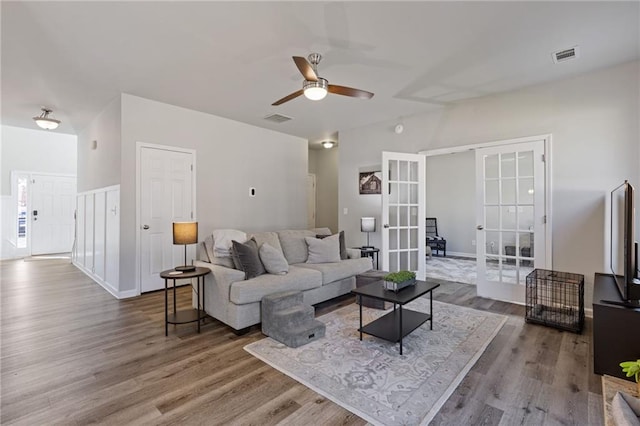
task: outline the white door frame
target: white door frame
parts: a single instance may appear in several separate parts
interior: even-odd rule
[[[32,256],[32,244],[31,240],[32,236],[31,218],[32,212],[32,187],[33,175],[38,175],[58,177],[62,177],[77,178],[77,175],[71,174],[46,172],[30,171],[12,170],[10,173],[11,186],[10,190],[12,207],[17,205],[17,197],[16,188],[18,175],[27,175],[27,221],[29,230],[27,234],[27,247],[24,249],[15,248],[17,254],[21,252],[28,256]],[[17,243],[17,232],[16,234],[14,243]],[[74,223],[75,221],[75,208],[74,210]],[[76,188],[76,197],[77,195],[77,186]]]
[[[460,152],[471,151],[481,148],[523,143],[544,140],[545,170],[544,182],[545,192],[545,214],[546,218],[545,237],[546,242],[545,247],[545,262],[546,268],[553,269],[552,260],[552,221],[553,217],[552,212],[552,176],[551,172],[552,158],[552,134],[545,134],[504,140],[485,142],[474,144],[420,151],[419,154],[423,154],[427,157]]]
[[[141,205],[141,173],[142,149],[155,149],[189,154],[193,155],[192,192],[192,202],[193,220],[197,222],[196,201],[196,150],[192,149],[156,144],[142,142],[138,141],[136,144],[136,215],[135,220],[136,234],[135,277],[136,296],[141,294],[141,226],[142,226],[140,217]]]

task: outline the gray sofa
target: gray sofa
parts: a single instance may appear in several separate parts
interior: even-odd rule
[[[238,331],[261,322],[261,301],[264,296],[278,292],[295,290],[303,292],[303,302],[312,305],[350,292],[355,286],[355,276],[372,269],[371,259],[367,257],[361,258],[359,250],[347,249],[349,258],[338,262],[314,264],[306,263],[308,256],[308,248],[304,237],[314,237],[318,235],[327,235],[331,233],[327,227],[311,230],[285,230],[274,232],[262,232],[247,235],[256,239],[259,248],[265,242],[281,251],[289,264],[289,272],[284,275],[265,274],[246,280],[244,272],[233,268],[229,258],[218,258],[211,256],[211,250],[207,251],[207,243],[212,244],[209,239],[199,245],[197,266],[208,267],[213,273],[206,276],[204,310],[210,315]]]

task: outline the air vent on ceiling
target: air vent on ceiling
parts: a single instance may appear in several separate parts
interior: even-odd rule
[[[566,49],[552,53],[552,57],[555,64],[569,60],[574,59],[579,57],[579,46],[575,46],[568,49]]]
[[[277,114],[273,114],[265,116],[264,119],[275,123],[282,123],[290,120],[293,118],[283,115],[279,114],[275,113]]]

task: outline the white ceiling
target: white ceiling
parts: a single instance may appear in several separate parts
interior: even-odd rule
[[[41,105],[54,108],[54,117],[63,120],[58,132],[78,133],[118,94],[123,92],[221,116],[313,140],[321,140],[334,132],[441,108],[451,102],[545,82],[640,58],[640,2],[105,2],[1,2],[1,44],[2,124],[34,128],[32,117],[38,114]],[[333,83],[375,92],[371,101],[332,95],[317,103],[301,97],[274,108],[270,103],[301,88],[302,80],[290,56],[306,56],[313,51],[323,54],[318,73]],[[581,58],[557,65],[552,62],[551,52],[580,45]],[[293,117],[291,121],[277,125],[262,119],[273,112]]]

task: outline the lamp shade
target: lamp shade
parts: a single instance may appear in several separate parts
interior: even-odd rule
[[[362,217],[361,220],[361,231],[364,232],[375,232],[376,228],[376,221],[375,217]]]
[[[198,222],[173,222],[173,244],[193,244],[197,243],[198,239]]]

